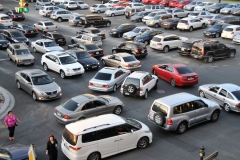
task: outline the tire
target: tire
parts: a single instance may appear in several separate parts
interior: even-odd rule
[[[35,7],[35,10],[37,10],[37,7]]]
[[[135,85],[131,84],[130,83],[127,87],[127,91],[132,94],[136,92],[137,89]]]
[[[101,13],[99,9],[97,12],[99,15]]]
[[[142,19],[139,18],[137,22],[142,22]]]
[[[37,53],[37,51],[35,47],[33,49],[34,54],[35,53]]]
[[[113,92],[116,92],[117,91],[117,87],[116,83],[113,87]]]
[[[21,85],[19,81],[17,81],[16,84],[17,84],[17,88],[20,89],[21,89]]]
[[[17,61],[15,61],[15,65],[18,67],[19,67],[19,63],[18,65]]]
[[[178,18],[178,16],[176,15],[174,15],[174,18]]]
[[[115,50],[113,50],[112,53],[115,54],[118,52]]]
[[[212,122],[216,122],[218,120],[220,112],[217,110],[213,112],[211,116],[211,120]]]
[[[160,27],[158,23],[157,22],[154,26],[155,28],[159,28]]]
[[[46,63],[43,64],[43,69],[46,71],[48,71],[48,67]]]
[[[87,118],[84,117],[82,117],[77,120],[85,120]]]
[[[80,23],[76,23],[78,24],[76,25],[77,27],[81,27]]]
[[[105,66],[106,66],[106,64],[105,60],[102,60],[102,65]]]
[[[211,63],[212,61],[213,63],[213,56],[211,55],[209,55],[208,58],[205,58],[205,62]]]
[[[200,28],[204,29],[206,27],[205,24],[202,24],[202,27]]]
[[[60,17],[56,19],[58,20],[57,21],[60,23],[62,22],[62,18]]]
[[[229,58],[234,58],[235,54],[234,52],[230,52],[229,54]]]
[[[177,133],[181,134],[185,133],[187,129],[187,125],[186,122],[181,122],[178,127],[176,131]]]
[[[215,38],[219,38],[220,36],[220,34],[218,33],[216,33]]]
[[[112,12],[111,17],[114,17],[116,15],[113,13]]]
[[[168,46],[164,46],[163,50],[165,54],[166,53],[169,51],[169,47]]]
[[[121,38],[121,34],[119,33],[118,32],[118,37]]]
[[[153,118],[156,125],[159,126],[163,126],[165,124],[166,120],[166,119],[162,112],[159,112],[155,113]]]
[[[175,79],[171,79],[170,83],[171,85],[171,86],[175,87],[176,86],[176,82]]]
[[[149,41],[146,41],[144,43],[146,47],[149,43],[147,42]]]
[[[228,104],[224,104],[224,110],[229,113],[230,112],[231,112],[230,106]]]
[[[203,98],[205,98],[205,95],[203,91],[201,89],[199,92],[199,96]]]
[[[173,30],[176,30],[176,27],[174,25]]]
[[[60,77],[63,79],[65,79],[65,72],[61,70],[60,73]]]
[[[142,149],[147,148],[149,144],[149,141],[147,137],[143,137],[139,139],[137,144],[137,148]]]
[[[146,99],[148,98],[148,90],[146,90],[144,95],[143,98]]]
[[[120,115],[122,112],[122,106],[119,105],[115,107],[113,113],[113,114]]]
[[[35,92],[33,90],[32,95],[32,97],[35,102],[37,100],[37,96]]]
[[[110,25],[112,24],[108,22],[106,25],[108,27],[112,26]]]
[[[75,44],[75,42],[72,38],[71,43],[74,44]]]
[[[192,32],[193,31],[193,27],[190,27],[189,30],[189,32]]]
[[[91,153],[88,157],[87,160],[100,160],[101,158],[100,154],[97,152],[93,152],[95,153]]]
[[[157,80],[154,86],[155,91],[158,87],[157,84],[158,84]]]

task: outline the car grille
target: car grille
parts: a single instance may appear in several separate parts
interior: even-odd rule
[[[73,69],[73,71],[80,71],[82,69],[80,68],[77,68]]]
[[[44,92],[48,95],[50,95],[57,94],[57,90],[56,90],[52,92]]]
[[[30,59],[24,59],[26,60],[22,60],[22,62],[28,62],[32,60]]]

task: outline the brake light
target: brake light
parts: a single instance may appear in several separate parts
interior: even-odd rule
[[[173,123],[171,119],[167,119],[167,125],[170,125],[170,127]]]
[[[189,25],[189,23],[187,22],[184,24]]]
[[[101,54],[104,54],[104,51],[101,51]]]
[[[27,32],[29,31],[25,31],[25,34],[29,33]]]
[[[94,54],[94,52],[90,52],[90,55],[93,56]]]
[[[81,149],[81,147],[77,148],[77,147],[70,146],[68,147],[76,151],[77,151]]]
[[[124,88],[123,84],[122,86],[121,84],[121,88]]]
[[[231,34],[234,34],[234,32],[231,32]]]
[[[208,22],[212,22],[212,20],[208,20]]]
[[[132,65],[129,64],[125,66],[127,67],[128,68]]]
[[[105,88],[109,88],[109,85],[104,85],[101,87]]]
[[[45,13],[45,11],[42,11],[42,13]]]
[[[93,83],[89,82],[89,86],[93,86]]]
[[[48,27],[45,28],[48,29]]]
[[[37,32],[38,32],[38,30],[34,30]]]
[[[202,50],[202,55],[204,55],[204,50]]]
[[[140,91],[143,91],[143,89],[144,88],[140,87]]]
[[[151,111],[151,110],[149,110],[148,113],[149,116]]]
[[[240,108],[240,103],[239,103],[235,105],[237,106],[236,107]]]
[[[162,45],[162,43],[157,43],[157,45]]]
[[[73,23],[75,23],[75,20],[72,20]]]
[[[135,50],[136,54],[140,54],[139,53],[138,49]]]
[[[56,110],[58,109],[54,108],[54,112],[58,111]]]
[[[16,14],[15,16],[14,14],[14,18],[17,18]]]
[[[72,119],[66,114],[64,114],[64,119]]]
[[[53,41],[56,41],[55,37],[54,39],[53,37]]]

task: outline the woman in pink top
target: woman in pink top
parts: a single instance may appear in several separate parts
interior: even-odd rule
[[[13,111],[9,111],[8,114],[4,119],[4,122],[7,129],[8,127],[9,133],[9,140],[14,140],[14,133],[17,120],[19,122],[21,121],[11,112]]]

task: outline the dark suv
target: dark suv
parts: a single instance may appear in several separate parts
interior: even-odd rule
[[[210,63],[213,62],[214,59],[229,58],[234,58],[234,57],[236,53],[236,49],[232,46],[223,44],[218,41],[210,40],[205,40],[207,41],[202,41],[194,43],[192,49],[191,53],[190,54],[193,58],[202,59],[206,62]]]
[[[190,55],[190,53],[192,49],[192,47],[194,43],[202,41],[201,39],[199,39],[191,38],[183,42],[181,46],[178,47],[178,51],[179,55]]]
[[[146,44],[145,45],[151,44],[150,43],[151,39],[156,35],[158,35],[164,33],[164,31],[158,30],[148,30],[144,32],[140,35],[138,36],[133,40]]]
[[[105,18],[101,17],[103,16],[96,15],[92,14],[94,15],[87,15],[80,17],[80,19],[79,23],[81,26],[88,27],[93,26],[91,27],[104,26],[110,27],[111,23],[111,21],[109,19]]]
[[[128,41],[123,43],[122,43],[118,46],[113,48],[112,51],[113,55],[114,54],[121,52],[125,52],[131,54],[133,54],[136,58],[139,57],[146,57],[148,53],[147,50],[147,49],[144,43],[133,41]]]
[[[116,28],[111,29],[109,33],[109,35],[115,37],[120,37],[118,38],[122,37],[123,34],[129,31],[131,31],[137,26],[134,24],[124,23],[126,24],[122,24]]]
[[[62,34],[55,31],[53,32],[44,32],[42,35],[42,39],[48,39],[52,40],[56,43],[60,45],[65,45],[66,43],[66,39]]]

